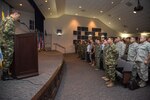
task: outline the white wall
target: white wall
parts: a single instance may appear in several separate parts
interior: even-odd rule
[[[103,32],[107,32],[108,34],[108,36],[114,36],[118,35],[116,34],[117,32],[111,29],[104,24],[98,20],[96,19],[92,19],[84,17],[75,16],[65,15],[64,15],[59,18],[49,18],[45,20],[45,29],[48,34],[52,34],[52,44],[55,43],[57,43],[65,47],[66,49],[66,53],[70,53],[74,52],[74,48],[73,41],[75,37],[73,35],[73,30],[77,30],[77,26],[81,26],[88,27],[90,32],[92,29],[93,28],[102,28]],[[63,35],[61,36],[57,36],[56,34],[56,30],[58,29],[62,29]],[[54,45],[53,44],[52,49],[55,49]]]
[[[34,20],[35,22],[35,18],[34,11],[32,14],[31,12],[19,11],[21,12],[20,21],[23,22],[28,26],[28,29],[25,25],[18,23],[20,22],[15,22],[16,30],[15,29],[16,33],[17,34],[28,33],[29,32],[29,28],[28,30],[29,26],[29,20]],[[30,30],[33,31],[35,30]]]

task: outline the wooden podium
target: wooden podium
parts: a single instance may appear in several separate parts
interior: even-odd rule
[[[27,33],[23,34],[19,34],[15,35],[14,40],[15,44],[14,49],[14,57],[13,62],[11,68],[11,72],[13,77],[19,79],[28,77],[38,75],[38,58],[37,41],[37,37],[36,33]]]

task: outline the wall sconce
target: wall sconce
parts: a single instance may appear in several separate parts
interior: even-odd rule
[[[57,29],[57,35],[60,36],[62,35],[62,30],[61,29]]]

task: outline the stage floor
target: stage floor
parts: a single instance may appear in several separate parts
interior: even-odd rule
[[[26,78],[19,80],[14,80],[4,81],[0,80],[0,100],[30,100],[44,85],[51,77],[58,67],[62,64],[63,60],[63,54],[59,52],[55,51],[50,51],[48,52],[39,52],[38,57],[39,73],[39,75],[34,77]]]

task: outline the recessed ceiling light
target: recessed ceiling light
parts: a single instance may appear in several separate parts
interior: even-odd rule
[[[133,11],[133,13],[136,13],[136,11]]]
[[[19,4],[19,6],[22,6],[22,4]]]
[[[110,25],[111,23],[112,22],[107,23]]]
[[[118,18],[118,20],[121,20],[121,18]]]
[[[114,2],[111,2],[111,4],[114,4]]]
[[[47,2],[47,0],[44,1]]]
[[[79,6],[80,10],[82,7],[83,6]]]
[[[74,14],[77,16],[78,14],[79,13]]]
[[[100,12],[101,13],[103,13],[102,9]]]
[[[50,10],[50,8],[47,9]]]

